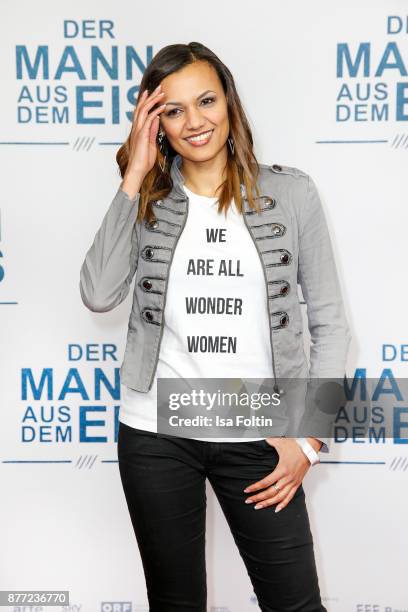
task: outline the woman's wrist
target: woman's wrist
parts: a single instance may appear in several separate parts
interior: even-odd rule
[[[144,179],[138,172],[129,171],[124,175],[120,188],[125,192],[126,192],[129,198],[132,199],[139,193]]]

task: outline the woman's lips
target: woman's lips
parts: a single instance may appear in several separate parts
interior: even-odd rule
[[[213,132],[215,130],[211,130],[208,135],[205,139],[195,140],[197,141],[192,141],[187,138],[186,139],[187,142],[191,145],[195,147],[198,147],[206,145],[210,140]]]

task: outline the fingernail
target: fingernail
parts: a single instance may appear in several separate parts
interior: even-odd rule
[[[282,508],[280,507],[276,507],[275,512],[275,513],[280,511]]]
[[[250,504],[248,503],[253,503],[254,500],[252,499],[247,499],[246,498],[245,503]]]
[[[249,492],[249,487],[245,488],[244,490],[245,494],[247,492]]]
[[[258,504],[254,506],[254,509],[258,509],[263,508],[263,505],[262,504]]]

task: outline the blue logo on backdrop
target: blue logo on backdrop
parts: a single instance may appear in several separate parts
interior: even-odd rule
[[[407,69],[399,43],[400,38],[405,37],[404,43],[406,47],[406,38],[408,31],[408,19],[393,15],[386,18],[385,31],[387,38],[382,46],[368,42],[351,43],[343,42],[337,44],[337,53],[336,76],[341,80],[338,90],[336,104],[336,122],[366,122],[381,123],[389,121],[403,122],[408,120],[408,94]]]
[[[119,46],[116,42],[115,27],[113,20],[64,20],[62,24],[62,35],[67,43],[57,55],[56,46],[42,45],[28,49],[26,45],[16,45],[16,76],[18,81],[24,81],[17,96],[17,119],[19,123],[46,124],[74,124],[89,125],[120,124],[123,113],[119,81],[125,80],[135,83],[153,58],[153,48],[149,45],[143,51],[143,58],[132,45]],[[133,108],[139,89],[139,85],[132,85],[126,92],[127,100]],[[132,110],[125,114],[131,120]],[[96,84],[98,80],[103,81],[101,85]]]
[[[67,347],[67,361],[84,365],[83,371],[89,376],[89,362],[100,362],[91,370],[92,382],[87,385],[78,366],[71,366],[60,376],[60,368],[56,369],[47,367],[41,369],[26,367],[21,369],[21,393],[22,401],[27,403],[23,410],[21,437],[21,442],[66,443],[74,442],[97,443],[117,442],[120,404],[120,376],[119,367],[109,368],[109,374],[105,373],[104,366],[118,361],[116,344],[88,344],[84,346],[70,343]]]

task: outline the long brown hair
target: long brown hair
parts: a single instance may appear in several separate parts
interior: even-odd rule
[[[154,57],[144,73],[139,90],[138,101],[146,88],[151,93],[165,77],[196,61],[206,61],[215,69],[221,81],[226,98],[231,136],[234,144],[234,154],[231,154],[230,146],[227,146],[228,154],[226,173],[226,179],[223,183],[218,200],[218,211],[227,211],[233,196],[238,210],[242,212],[243,206],[240,184],[242,182],[246,189],[246,197],[251,208],[258,209],[258,205],[253,196],[253,188],[258,198],[260,194],[257,182],[259,166],[254,154],[252,133],[238,94],[232,74],[222,61],[208,48],[197,42],[187,44],[172,44],[161,49]],[[164,157],[157,142],[157,156],[155,164],[151,170],[145,177],[140,190],[140,201],[137,220],[154,219],[154,215],[151,202],[165,197],[172,189],[172,180],[170,174],[171,163],[177,153],[165,137],[166,153],[166,164],[163,172],[160,167],[159,160],[163,167]],[[120,173],[123,179],[128,164],[130,135],[117,152],[116,157]]]

